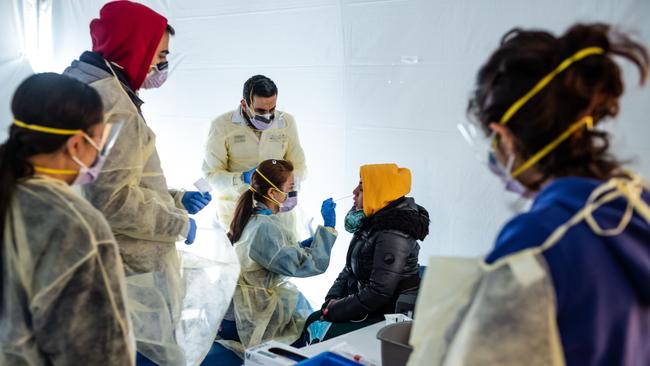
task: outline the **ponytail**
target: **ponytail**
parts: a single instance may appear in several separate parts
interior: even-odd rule
[[[9,138],[4,144],[0,145],[0,242],[4,243],[6,234],[5,230],[11,226],[6,224],[8,217],[9,208],[16,186],[18,179],[33,175],[33,167],[26,161],[25,156],[17,151],[16,142]],[[4,265],[4,244],[0,249],[0,274],[2,274]],[[0,284],[0,294],[3,293],[1,282]]]
[[[253,214],[254,209],[253,204],[254,192],[248,190],[242,194],[238,200],[232,221],[230,225],[230,229],[227,235],[233,245],[239,240],[245,227]]]
[[[11,161],[9,148],[8,146],[9,142],[8,142],[0,146],[0,228],[0,242],[4,244],[0,248],[0,275],[3,274],[5,256],[4,252],[5,234],[5,228],[9,226],[5,224],[9,203],[14,191],[16,181]],[[4,292],[2,283],[5,281],[0,280],[0,301],[4,302]]]

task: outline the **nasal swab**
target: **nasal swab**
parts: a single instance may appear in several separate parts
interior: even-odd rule
[[[345,196],[334,200],[334,202],[336,202],[350,198],[354,197],[354,195],[347,195],[349,196]]]

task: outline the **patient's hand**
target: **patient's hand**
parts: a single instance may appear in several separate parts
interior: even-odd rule
[[[322,314],[320,318],[320,320],[324,320],[324,317],[328,314],[329,310],[330,305],[331,306],[339,300],[340,299],[330,299],[325,308],[323,309],[322,310]]]

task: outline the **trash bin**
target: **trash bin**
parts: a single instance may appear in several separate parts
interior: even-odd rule
[[[381,342],[381,351],[382,365],[391,366],[405,366],[412,351],[412,347],[408,344],[412,325],[412,321],[411,321],[388,325],[382,328],[377,332],[377,337]]]

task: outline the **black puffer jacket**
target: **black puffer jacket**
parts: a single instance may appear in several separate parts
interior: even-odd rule
[[[354,235],[348,250],[346,265],[327,294],[324,306],[332,299],[340,299],[331,306],[325,319],[330,321],[339,322],[365,319],[383,319],[383,314],[394,313],[396,301],[400,294],[414,292],[419,289],[419,274],[418,255],[420,247],[417,240],[423,240],[429,233],[429,214],[424,208],[416,204],[413,198],[404,197],[395,201],[365,220],[363,227]]]

